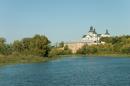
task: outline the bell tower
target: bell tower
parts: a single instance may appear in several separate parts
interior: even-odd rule
[[[105,32],[106,35],[110,35],[107,29],[106,30],[106,34]]]

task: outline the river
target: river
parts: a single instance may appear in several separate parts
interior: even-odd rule
[[[77,56],[73,56],[71,57],[63,57],[60,59],[55,60],[42,63],[22,64],[9,65],[1,67],[0,68],[0,86],[130,86],[130,58],[124,57],[95,57]]]

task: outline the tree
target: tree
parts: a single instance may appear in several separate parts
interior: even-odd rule
[[[23,38],[22,41],[24,49],[24,50],[29,51],[31,47],[30,46],[32,38]]]
[[[12,45],[10,44],[5,44],[3,49],[3,53],[4,55],[8,55],[12,54],[13,50],[12,52]]]
[[[124,46],[120,49],[122,53],[129,54],[130,54],[130,44],[126,44],[128,45],[122,45]]]
[[[62,48],[64,47],[64,42],[63,41],[59,43],[59,47]]]
[[[69,50],[68,45],[65,45],[64,48],[64,50]]]
[[[4,54],[6,51],[6,43],[5,45],[6,39],[4,38],[0,38],[0,54]]]
[[[5,44],[6,40],[5,38],[0,38],[0,48],[3,48]]]
[[[59,55],[63,55],[64,50],[57,48],[52,48],[50,52],[49,53],[49,57],[54,57]]]
[[[65,44],[64,49],[62,53],[62,55],[65,55],[72,54],[72,52],[69,48],[67,44],[66,46]]]
[[[49,50],[50,50],[49,47],[50,42],[46,36],[42,35],[35,35],[32,39],[30,45],[32,53],[32,54],[37,55],[44,56],[48,56]]]
[[[107,43],[112,43],[112,37],[104,37],[100,38],[100,41]]]
[[[23,52],[24,48],[22,42],[18,40],[16,40],[15,42],[14,40],[13,46],[12,44],[13,50],[14,52],[18,52],[19,53]]]
[[[86,54],[87,52],[87,45],[84,45],[83,47],[76,51],[78,52],[75,53],[80,54]]]

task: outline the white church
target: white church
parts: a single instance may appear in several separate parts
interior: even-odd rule
[[[100,38],[103,37],[110,37],[110,35],[107,29],[106,32],[103,34],[97,34],[96,29],[91,26],[89,32],[85,35],[82,37],[81,42],[91,43],[95,43],[99,42]]]
[[[75,52],[83,46],[87,44],[88,45],[92,45],[103,44],[106,42],[100,42],[100,38],[103,37],[111,37],[107,29],[106,32],[103,34],[99,34],[95,31],[97,30],[91,26],[89,31],[86,35],[82,35],[84,36],[80,39],[82,40],[77,41],[73,41],[67,42],[63,45],[65,46],[66,44],[69,48],[70,49],[71,49],[73,53],[77,53]]]

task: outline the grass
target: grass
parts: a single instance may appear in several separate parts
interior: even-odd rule
[[[106,56],[119,57],[130,57],[130,54],[94,54],[97,56]]]
[[[65,55],[60,55],[63,56],[96,56],[94,57],[99,56],[114,57],[130,57],[130,54],[126,54],[116,53],[97,53],[93,54],[77,54]]]
[[[85,55],[77,54],[73,54],[71,55],[63,55],[55,57],[50,58],[48,57],[33,56],[29,55],[28,56],[24,55],[7,55],[9,56],[0,55],[0,66],[12,64],[27,63],[33,63],[44,62],[52,60],[57,59],[61,57],[68,56],[105,56],[120,57],[130,57],[130,55],[128,54],[95,54]]]
[[[21,56],[23,55],[19,56],[16,56],[12,55],[6,56],[0,55],[0,66],[3,65],[11,64],[24,63],[30,63],[41,62],[45,62],[51,60],[51,58],[44,57],[32,56],[23,56],[25,55]]]

